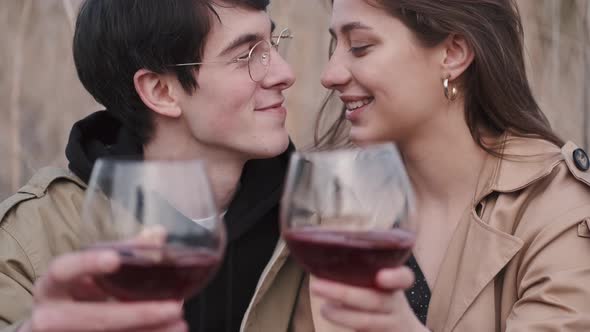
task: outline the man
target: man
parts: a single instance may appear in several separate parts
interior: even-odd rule
[[[284,125],[286,113],[282,92],[294,83],[293,73],[275,49],[282,38],[272,34],[273,27],[266,10],[269,0],[86,0],[82,5],[77,21],[73,47],[76,66],[81,83],[106,110],[93,114],[77,123],[72,130],[66,151],[70,170],[43,169],[15,195],[0,205],[0,331],[184,331],[189,327],[191,331],[237,331],[259,278],[271,255],[279,237],[277,208],[288,157],[292,148]],[[79,252],[78,232],[84,191],[94,163],[98,157],[140,154],[146,159],[205,159],[217,205],[227,212],[228,245],[224,262],[215,278],[197,297],[190,299],[183,306],[174,302],[147,302],[125,303],[113,302],[91,292],[91,276],[115,271],[120,261],[113,252]]]

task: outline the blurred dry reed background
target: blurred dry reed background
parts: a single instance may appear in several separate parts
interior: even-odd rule
[[[64,149],[72,122],[101,107],[83,90],[77,79],[71,53],[71,41],[75,16],[80,0],[0,0],[0,105],[0,200],[19,188],[37,169],[46,165],[65,165]],[[518,0],[524,20],[530,77],[536,94],[544,110],[559,133],[564,137],[586,147],[590,147],[590,97],[587,93],[590,83],[590,0]],[[289,26],[296,37],[288,49],[287,58],[292,63],[298,77],[297,83],[288,93],[289,114],[288,125],[295,143],[301,147],[311,144],[313,137],[313,125],[316,113],[326,92],[319,83],[321,69],[327,60],[328,26],[329,9],[327,0],[272,0],[271,14],[279,26]]]

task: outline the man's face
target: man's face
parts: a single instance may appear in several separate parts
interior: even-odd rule
[[[250,76],[247,61],[231,62],[235,59],[247,57],[250,49],[261,40],[271,41],[271,22],[267,12],[241,8],[225,8],[215,5],[220,21],[213,16],[213,24],[203,53],[202,62],[214,62],[201,65],[196,76],[199,87],[193,93],[180,95],[180,106],[183,112],[182,116],[188,125],[188,129],[197,142],[211,148],[223,150],[246,159],[254,159],[274,157],[285,151],[289,141],[285,126],[286,114],[283,91],[294,84],[294,76],[291,68],[271,46],[270,51],[270,62],[266,76],[258,82],[254,82]],[[244,41],[236,44],[237,39]]]

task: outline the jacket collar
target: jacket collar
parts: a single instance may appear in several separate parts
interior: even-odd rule
[[[487,159],[483,166],[474,199],[474,206],[491,193],[493,192],[506,193],[515,192],[528,186],[550,174],[554,167],[558,165],[563,159],[560,149],[552,143],[540,139],[517,137],[512,135],[506,134],[501,141],[499,152],[505,157],[501,158],[493,155],[488,155]]]

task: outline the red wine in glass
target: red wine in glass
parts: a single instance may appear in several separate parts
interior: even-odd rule
[[[108,249],[116,251],[119,255],[122,261],[118,270],[112,273],[95,278],[96,283],[106,292],[115,298],[122,301],[182,300],[189,297],[200,291],[214,275],[222,259],[220,253],[206,248],[194,248],[168,245],[162,246],[139,244],[98,244],[88,249]]]
[[[314,227],[303,227],[288,229],[283,235],[294,258],[309,272],[318,277],[355,286],[371,288],[378,288],[376,284],[376,275],[378,271],[384,268],[400,266],[406,261],[410,254],[415,241],[415,235],[411,232],[400,229],[396,229],[373,231],[361,231],[333,230]]]

